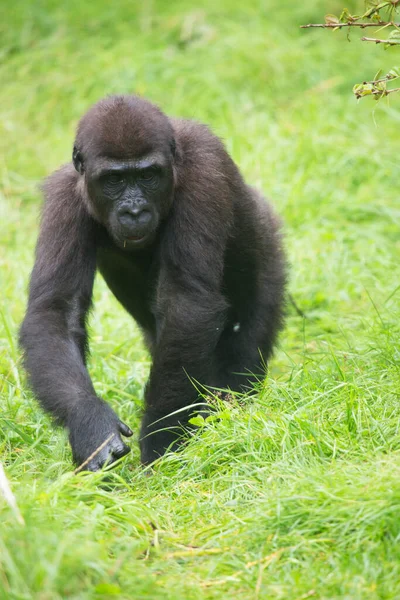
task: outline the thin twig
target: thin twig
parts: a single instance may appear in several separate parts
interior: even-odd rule
[[[99,452],[112,440],[115,435],[115,433],[113,433],[88,457],[85,461],[74,470],[74,474],[76,474],[80,472]]]
[[[383,90],[373,90],[372,93],[373,94],[377,95],[382,94],[380,95],[386,96],[390,94],[390,93],[399,92],[400,90],[399,86],[398,88],[395,88]]]
[[[357,22],[337,23],[311,24],[301,25],[300,28],[322,28],[333,29],[347,27],[361,27],[359,28],[377,27],[375,28],[388,26],[400,28],[400,23],[380,21],[378,22]]]
[[[0,491],[3,495],[5,500],[10,507],[14,513],[17,520],[21,525],[25,524],[24,520],[20,511],[17,504],[16,499],[12,491],[3,467],[0,462]]]
[[[379,79],[374,80],[370,81],[364,81],[362,85],[369,85],[367,84],[374,85],[380,83],[392,81],[399,78],[400,76],[400,75],[390,75],[390,74],[386,76]]]
[[[356,99],[360,99],[366,96],[370,95],[374,95],[382,97],[385,97],[392,93],[395,93],[400,92],[400,88],[393,88],[391,89],[386,89],[382,90],[378,89],[373,89],[369,91],[370,92],[365,94],[358,92],[354,92]]]
[[[381,44],[379,43],[390,45],[400,45],[398,40],[383,39],[366,37],[365,36],[361,38],[361,41],[372,42],[376,44]]]

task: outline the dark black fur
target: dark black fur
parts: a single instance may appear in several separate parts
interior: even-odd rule
[[[208,386],[241,390],[263,370],[281,326],[285,275],[278,220],[262,196],[246,184],[220,141],[206,126],[190,121],[170,119],[151,103],[133,96],[117,96],[100,101],[80,120],[71,164],[66,165],[49,177],[44,186],[45,202],[30,287],[29,304],[20,335],[30,382],[43,407],[68,428],[75,462],[82,463],[111,435],[110,441],[87,467],[94,470],[130,451],[120,437],[133,434],[105,402],[97,396],[86,368],[88,346],[86,319],[91,303],[93,281],[97,267],[120,302],[140,325],[154,361],[145,394],[145,409],[140,440],[142,463],[149,464],[170,446],[176,447],[177,425],[188,423],[189,409],[166,419],[166,415],[197,402],[198,395],[191,379]]]

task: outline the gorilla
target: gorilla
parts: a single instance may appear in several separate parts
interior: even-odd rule
[[[245,182],[220,140],[206,126],[190,120],[170,118],[149,101],[133,95],[110,96],[96,103],[83,117],[78,126],[71,163],[62,166],[47,179],[43,187],[45,198],[26,314],[19,333],[29,382],[42,407],[67,429],[75,463],[93,471],[120,458],[130,450],[120,436],[132,436],[132,431],[95,392],[87,368],[88,345],[87,318],[91,306],[94,275],[98,268],[113,294],[140,326],[153,361],[145,392],[145,405],[140,434],[141,461],[146,466],[170,449],[175,450],[200,397],[194,381],[211,388],[243,391],[263,374],[283,321],[286,269],[280,234],[280,222],[264,198]]]

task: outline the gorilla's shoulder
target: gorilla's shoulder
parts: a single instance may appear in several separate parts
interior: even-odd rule
[[[194,120],[173,118],[171,121],[176,138],[183,152],[196,151],[200,153],[204,152],[208,154],[212,153],[216,155],[226,154],[225,148],[220,138],[213,132],[209,126],[200,122]]]

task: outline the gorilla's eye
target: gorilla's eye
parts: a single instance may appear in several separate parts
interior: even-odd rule
[[[152,168],[148,168],[140,172],[140,179],[143,181],[147,182],[151,182],[156,178],[157,174],[157,173],[156,169]]]
[[[113,185],[116,185],[121,184],[124,182],[124,178],[122,174],[112,174],[107,177],[107,182]]]

